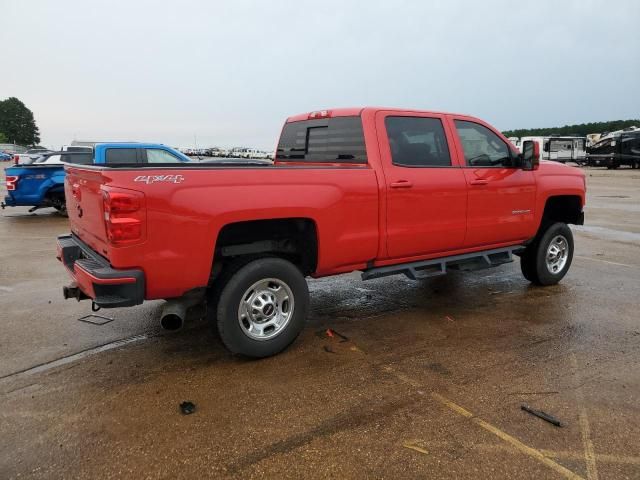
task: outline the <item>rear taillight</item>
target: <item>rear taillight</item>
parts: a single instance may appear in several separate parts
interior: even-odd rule
[[[144,195],[139,192],[116,190],[111,189],[107,190],[103,190],[103,202],[104,218],[107,236],[110,243],[114,245],[126,245],[138,243],[144,240],[144,222],[146,213],[144,209]]]
[[[15,191],[19,177],[20,176],[7,176],[6,179],[6,187],[8,191]]]

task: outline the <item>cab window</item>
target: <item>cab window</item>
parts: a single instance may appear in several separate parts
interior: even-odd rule
[[[105,160],[107,164],[130,164],[137,163],[137,152],[135,148],[108,148],[105,153]]]
[[[456,129],[463,148],[466,165],[476,167],[512,167],[512,159],[510,150],[506,143],[497,135],[489,129],[479,124],[472,122],[459,120],[455,120]]]
[[[160,149],[146,149],[147,163],[177,163],[181,161],[179,159],[168,151]]]
[[[451,160],[446,138],[441,120],[436,118],[410,117],[398,117],[390,116],[385,119],[385,124],[392,156],[393,165],[411,167],[446,167],[451,166]]]

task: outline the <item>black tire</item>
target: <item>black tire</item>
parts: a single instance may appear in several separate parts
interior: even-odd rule
[[[531,283],[538,284],[539,282],[535,265],[536,261],[536,257],[535,252],[531,249],[530,245],[525,252],[521,256],[520,261],[521,271],[526,280],[530,281]]]
[[[218,332],[223,343],[231,352],[254,358],[263,358],[277,354],[289,346],[297,337],[304,327],[309,304],[309,295],[307,283],[301,271],[292,263],[280,258],[271,257],[254,260],[244,265],[235,272],[223,286],[217,304],[217,322]],[[285,292],[290,299],[288,320],[280,327],[276,327],[266,335],[274,335],[269,338],[256,339],[250,336],[248,325],[252,325],[251,321],[252,317],[243,319],[241,324],[239,311],[246,295],[248,299],[258,296],[259,287],[250,291],[251,287],[260,282],[267,282],[268,278],[280,282],[280,288],[288,288],[290,292]],[[276,302],[276,316],[284,311],[287,300],[280,304]],[[266,305],[259,313],[266,312]]]
[[[67,210],[66,205],[62,205],[64,206],[59,206],[54,207],[59,214],[64,217],[68,217],[68,213]]]
[[[571,266],[574,249],[574,243],[572,233],[570,229],[566,224],[558,222],[550,225],[529,245],[521,257],[521,270],[525,278],[531,282],[538,285],[545,286],[556,284],[565,276]],[[565,245],[566,259],[556,264],[553,263],[549,266],[547,262],[547,255],[552,241],[556,245]]]

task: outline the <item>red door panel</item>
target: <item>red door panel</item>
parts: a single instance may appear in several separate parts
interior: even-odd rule
[[[467,248],[527,240],[535,234],[534,208],[536,191],[535,177],[532,171],[525,171],[515,165],[517,154],[506,139],[488,124],[474,118],[459,116],[452,116],[450,126],[455,138],[458,161],[462,165],[468,188],[467,229],[463,247]],[[506,159],[500,162],[501,151],[507,154]]]
[[[392,146],[390,142],[385,121],[387,117],[399,117],[398,112],[379,112],[376,116],[376,127],[380,144],[381,157],[386,181],[386,241],[388,258],[410,257],[450,251],[461,247],[464,240],[466,227],[467,187],[463,171],[457,164],[456,156],[448,156],[449,166],[440,165],[436,166],[399,165],[393,163]],[[402,113],[402,117],[415,117],[436,119],[441,122],[449,152],[453,151],[450,134],[442,116],[418,114]],[[408,144],[410,158],[412,149],[419,151],[418,146]]]
[[[535,186],[533,172],[512,168],[463,168],[469,187],[469,201],[467,221],[467,234],[463,245],[469,247],[529,239],[531,235],[531,229],[534,219]]]

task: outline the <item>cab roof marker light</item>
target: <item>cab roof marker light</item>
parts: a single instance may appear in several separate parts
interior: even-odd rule
[[[330,111],[328,110],[323,110],[319,111],[315,111],[310,113],[308,117],[310,119],[321,118],[325,118],[330,117]]]

